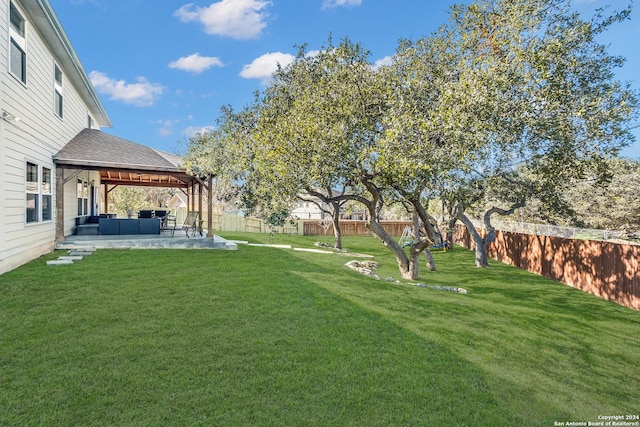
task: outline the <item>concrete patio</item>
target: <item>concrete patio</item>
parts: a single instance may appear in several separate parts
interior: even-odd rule
[[[66,236],[64,241],[56,243],[56,249],[75,250],[86,248],[105,249],[207,249],[230,250],[237,250],[237,243],[230,242],[219,236],[215,235],[211,238],[206,238],[206,232],[201,236],[198,234],[188,237],[180,230],[176,230],[173,236],[170,231],[162,231],[160,234],[148,235],[76,235]]]

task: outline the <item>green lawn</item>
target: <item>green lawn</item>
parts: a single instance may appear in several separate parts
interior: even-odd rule
[[[434,253],[438,271],[421,273],[423,283],[464,287],[471,292],[467,295],[369,279],[343,266],[353,257],[239,245],[239,251],[181,250],[101,250],[72,266],[47,267],[44,262],[61,254],[54,253],[0,276],[0,426],[217,425],[373,426],[377,425],[476,426],[554,426],[554,422],[597,421],[599,415],[640,414],[640,313],[505,265],[494,263],[490,269],[473,268],[473,254],[463,249]],[[345,238],[345,246],[355,252],[373,254],[381,262],[380,275],[399,277],[393,257],[373,238]],[[256,235],[222,235],[226,237],[311,247],[318,238]]]

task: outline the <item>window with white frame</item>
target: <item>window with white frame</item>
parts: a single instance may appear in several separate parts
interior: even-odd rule
[[[52,203],[52,170],[46,167],[42,167],[41,192],[41,209],[42,221],[50,221],[53,219],[52,212],[53,208]]]
[[[10,7],[10,70],[12,74],[22,82],[26,84],[27,79],[26,68],[26,22],[21,13],[14,4],[12,1]]]
[[[32,223],[43,222],[52,220],[52,169],[44,167],[32,162],[26,161],[26,208],[25,212],[26,216],[26,223]]]
[[[58,117],[63,118],[63,76],[62,72],[58,66],[54,64],[54,109],[55,113]]]
[[[38,165],[27,161],[26,166],[26,222],[29,223],[38,222],[39,202],[39,188],[38,169]]]
[[[78,213],[79,216],[84,215],[88,215],[88,204],[89,190],[89,186],[87,181],[83,179],[77,179],[77,191]]]

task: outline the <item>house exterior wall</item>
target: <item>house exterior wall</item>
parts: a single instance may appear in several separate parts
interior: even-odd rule
[[[303,220],[308,219],[319,219],[323,218],[323,214],[321,209],[319,208],[317,204],[310,201],[306,201],[298,200],[297,204],[290,214],[290,217]],[[331,217],[325,214],[324,217]]]
[[[93,181],[96,183],[96,188],[99,190],[99,185],[100,177],[99,172],[82,170],[83,171],[66,170],[63,179],[68,181],[64,186],[64,235],[67,236],[74,234],[76,226],[75,219],[79,215],[78,210],[77,180],[80,179],[89,183]],[[98,190],[97,201],[98,206],[102,205],[100,198],[101,196]],[[91,201],[89,197],[89,204],[90,206]],[[89,206],[89,214],[91,213]],[[59,179],[62,177],[56,177]]]
[[[61,60],[56,57],[49,41],[44,38],[43,33],[21,0],[14,1],[26,23],[25,33],[26,45],[26,85],[11,72],[9,55],[10,49],[10,27],[9,20],[10,0],[0,0],[0,116],[5,112],[19,119],[11,121],[0,118],[0,274],[54,249],[56,222],[56,180],[62,178],[56,176],[56,168],[51,157],[87,126],[90,115],[93,123],[98,123],[80,94],[81,87],[70,78],[71,70],[66,70]],[[27,161],[51,170],[52,216],[51,220],[27,223],[26,206],[26,165]],[[64,225],[65,231],[71,232],[77,212],[76,179],[71,179],[65,186],[65,212]],[[63,117],[57,116],[54,106],[54,69],[55,65],[62,71]],[[29,7],[33,10],[34,4],[32,0]]]

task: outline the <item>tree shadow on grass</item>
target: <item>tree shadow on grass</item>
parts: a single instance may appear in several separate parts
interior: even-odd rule
[[[471,290],[469,296],[371,280],[346,271],[344,281],[337,281],[319,271],[312,281],[362,307],[378,314],[431,343],[436,343],[454,358],[473,366],[482,379],[486,389],[509,414],[526,419],[525,425],[548,425],[554,421],[575,418],[594,419],[604,410],[633,410],[632,405],[639,397],[640,379],[624,379],[638,366],[640,342],[635,336],[640,336],[640,320],[633,311],[533,274],[498,263],[488,269],[478,269],[469,265],[464,256],[447,258],[448,266],[440,262],[438,272],[424,274],[427,283],[448,286],[461,286]]]

